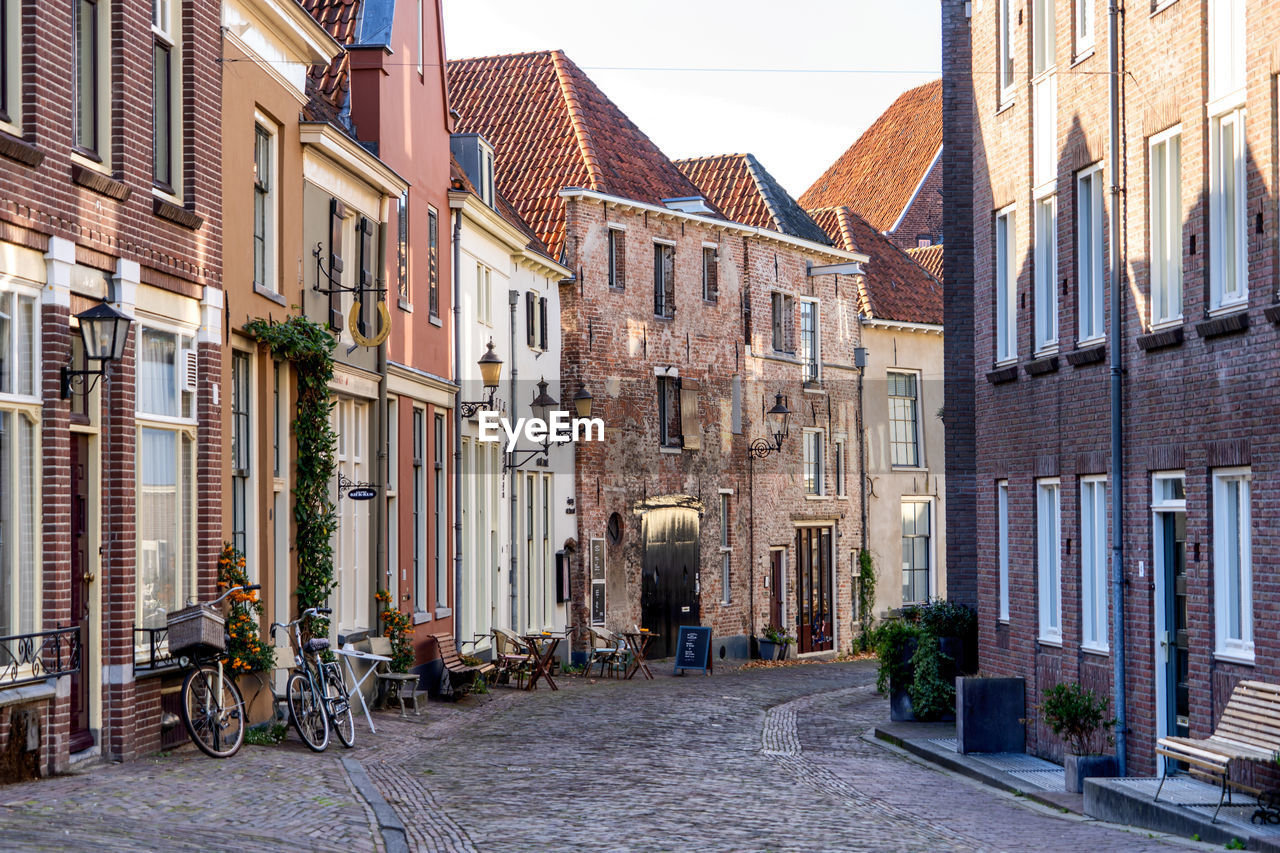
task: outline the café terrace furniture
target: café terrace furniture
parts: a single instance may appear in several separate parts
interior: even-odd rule
[[[631,680],[637,672],[642,672],[646,679],[652,680],[654,677],[646,662],[646,655],[648,647],[652,640],[660,636],[645,629],[636,629],[631,631],[622,632],[622,636],[625,640],[632,657],[631,662],[624,677]]]

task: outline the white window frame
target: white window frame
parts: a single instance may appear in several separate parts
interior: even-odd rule
[[[825,431],[820,428],[806,428],[803,433],[802,460],[803,458],[802,479],[806,497],[821,497],[826,495],[825,470]],[[812,480],[813,488],[809,488]]]
[[[1037,579],[1039,624],[1038,641],[1043,644],[1060,646],[1062,642],[1061,571],[1061,498],[1059,477],[1036,479]]]
[[[1213,558],[1215,633],[1215,657],[1247,663],[1254,663],[1254,645],[1252,613],[1251,472],[1249,467],[1219,468],[1213,471]],[[1238,588],[1238,607],[1239,630],[1233,632],[1230,593],[1233,582]],[[1228,513],[1229,491],[1234,487],[1240,488],[1236,517],[1232,519]],[[1232,544],[1236,544],[1237,571],[1232,578],[1230,563]],[[1232,533],[1240,538],[1234,543],[1228,540]]]
[[[726,606],[732,603],[731,588],[732,546],[731,524],[732,514],[732,490],[719,490],[720,532],[721,577],[722,593],[721,604]]]
[[[834,451],[836,487],[835,493],[837,497],[847,497],[847,487],[846,482],[847,472],[846,441],[842,440],[833,441]]]
[[[1094,49],[1096,36],[1096,11],[1094,0],[1074,0],[1074,22],[1075,56],[1078,58]]]
[[[889,459],[892,468],[913,469],[923,468],[921,409],[921,376],[919,371],[896,368],[886,371],[886,382],[887,386]],[[914,461],[899,463],[895,457],[895,446],[903,443],[897,440],[896,428],[901,419],[897,417],[901,402],[910,399],[911,407],[911,445]],[[914,395],[910,398],[895,394],[890,379],[899,376],[913,378]]]
[[[821,304],[819,299],[802,297],[796,300],[797,342],[797,354],[801,362],[802,381],[806,383],[821,383],[823,376],[821,352]],[[813,322],[812,343],[806,342],[804,327],[806,306],[810,306]]]
[[[166,43],[170,51],[169,69],[168,140],[170,163],[167,187],[156,182],[154,163],[153,168],[153,194],[180,201],[182,194],[182,180],[184,164],[182,127],[183,123],[182,71],[183,59],[181,3],[170,0],[153,0],[152,43],[153,58],[150,64],[154,76],[154,42],[159,41]]]
[[[1057,281],[1057,209],[1056,196],[1051,194],[1035,200],[1035,213],[1034,272],[1035,288],[1033,304],[1034,336],[1034,354],[1038,356],[1055,352],[1059,342],[1059,307]]]
[[[14,442],[8,481],[0,481],[0,495],[4,495],[7,510],[14,513],[14,534],[7,537],[0,536],[0,568],[7,565],[14,574],[12,588],[19,592],[0,600],[0,606],[7,607],[6,620],[9,630],[0,629],[0,633],[29,633],[40,629],[43,621],[42,500],[43,473],[40,464],[42,457],[41,347],[42,315],[41,293],[38,288],[7,279],[0,273],[0,310],[12,311],[19,298],[31,301],[30,362],[30,392],[23,393],[15,380],[9,392],[0,387],[0,408],[13,424],[24,420],[28,433],[29,447],[18,447],[18,430],[14,427],[10,440]],[[11,316],[8,352],[4,362],[17,366],[18,346],[22,336],[15,317]],[[18,566],[24,552],[31,562],[26,571],[29,588],[24,591],[22,571]],[[23,488],[21,467],[30,464],[28,491]],[[21,505],[26,505],[30,519],[21,519]],[[25,546],[21,528],[25,528],[27,539]],[[12,500],[14,495],[21,496],[21,501]],[[11,368],[10,378],[16,380]]]
[[[1247,203],[1248,192],[1245,165],[1247,154],[1245,134],[1245,108],[1240,106],[1212,117],[1210,121],[1210,313],[1229,311],[1248,302]],[[1222,149],[1222,134],[1227,126],[1232,128],[1231,160],[1226,161]],[[1234,198],[1225,198],[1223,183],[1229,176],[1234,188]],[[1229,277],[1231,290],[1227,290]]]
[[[1003,106],[1013,101],[1015,94],[1016,67],[1012,36],[1012,28],[1013,0],[996,0],[997,28],[997,60],[998,66],[997,75],[1000,94],[998,103]]]
[[[415,609],[419,611],[427,611],[427,584],[429,571],[428,532],[429,519],[427,489],[427,468],[431,438],[427,410],[421,406],[412,406],[410,425],[412,479],[411,500],[411,515],[414,535],[412,549],[413,584]]]
[[[3,43],[0,47],[0,61],[5,66],[0,69],[3,89],[0,93],[0,103],[7,114],[7,121],[0,118],[0,127],[16,136],[20,136],[22,123],[21,72],[22,43],[20,29],[21,21],[19,0],[4,0],[0,5],[0,13],[3,17]]]
[[[996,482],[997,500],[998,578],[998,620],[1004,623],[1009,623],[1009,515],[1009,505],[1008,501],[1009,489],[1008,480],[1000,480]]]
[[[255,184],[254,239],[257,240],[257,196],[256,149],[259,130],[267,139],[269,174],[264,200],[264,265],[263,280],[254,283],[274,293],[279,293],[280,288],[277,259],[278,243],[278,208],[280,171],[279,166],[278,126],[261,113],[255,113],[254,145]],[[257,271],[255,258],[255,280]]]
[[[995,364],[1000,365],[1016,362],[1018,355],[1017,260],[1016,207],[1010,206],[997,212],[995,219],[995,335],[996,341]]]
[[[486,326],[492,326],[492,271],[487,265],[478,262],[476,266],[476,314],[477,322]]]
[[[1207,23],[1209,66],[1209,99],[1212,101],[1243,90],[1246,84],[1245,0],[1209,0],[1207,12]]]
[[[926,596],[922,599],[918,598],[914,601],[907,601],[904,594],[903,604],[924,603],[933,595],[936,588],[935,534],[936,526],[936,513],[933,499],[927,496],[923,497],[904,495],[900,502],[900,508],[909,505],[916,506],[924,503],[928,508],[928,530],[924,535],[928,541],[927,556],[928,566],[926,576]],[[900,553],[900,565],[905,565],[907,555]],[[901,525],[901,510],[898,518]],[[900,542],[902,537],[900,533]]]
[[[1056,65],[1056,0],[1031,0],[1030,14],[1032,19],[1032,47],[1033,77],[1053,70]]]
[[[1149,190],[1148,203],[1150,211],[1150,326],[1153,330],[1181,324],[1183,320],[1183,274],[1182,251],[1183,211],[1181,192],[1181,125],[1151,137],[1149,144]]]
[[[258,540],[256,528],[257,513],[257,452],[260,445],[256,419],[257,361],[252,351],[232,348],[228,374],[231,388],[226,402],[232,414],[228,445],[231,474],[231,529],[233,545],[235,540],[237,488],[236,480],[242,480],[238,487],[244,492],[238,497],[243,500],[243,545],[241,551],[246,563],[246,572],[251,581],[258,581],[258,554],[254,547]],[[237,364],[243,364],[247,374],[244,378],[245,390],[244,435],[237,435],[241,422],[236,413],[237,379]],[[244,468],[238,468],[237,444],[243,444],[241,449],[245,463]]]
[[[1033,176],[1032,181],[1038,196],[1055,191],[1058,168],[1059,148],[1057,134],[1057,75],[1052,73],[1046,73],[1036,78],[1032,85]]]
[[[1108,492],[1106,476],[1087,476],[1080,479],[1080,493],[1081,625],[1081,644],[1083,649],[1104,653],[1109,651],[1108,633],[1107,562],[1108,529],[1107,522]]]
[[[1105,309],[1106,277],[1104,269],[1104,242],[1103,167],[1099,164],[1077,173],[1076,188],[1076,233],[1078,345],[1105,340]]]

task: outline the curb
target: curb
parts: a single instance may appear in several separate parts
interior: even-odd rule
[[[378,823],[378,828],[383,839],[387,853],[408,853],[407,833],[400,818],[375,787],[360,762],[352,758],[342,757],[340,761],[358,792],[370,804]]]

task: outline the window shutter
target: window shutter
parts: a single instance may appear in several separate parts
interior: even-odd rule
[[[539,299],[539,329],[540,337],[539,341],[541,349],[545,350],[548,349],[548,328],[547,305],[547,299],[543,297]]]
[[[701,433],[698,400],[699,387],[696,381],[689,380],[681,380],[679,396],[680,400],[680,423],[684,449],[699,450]]]
[[[718,260],[717,258],[718,250],[712,249],[707,249],[706,256],[707,298],[711,301],[718,301]]]
[[[340,330],[344,327],[341,300],[341,293],[337,288],[341,281],[344,264],[341,254],[343,225],[346,215],[345,205],[336,198],[331,198],[330,212],[329,253],[329,276],[330,280],[329,307],[329,326],[335,330]]]
[[[665,246],[663,250],[663,275],[665,316],[673,317],[675,312],[675,300],[674,247]]]
[[[662,278],[663,267],[662,260],[662,248],[661,244],[655,244],[653,257],[654,309],[655,316],[664,316],[664,308],[665,288]]]
[[[439,316],[439,248],[438,215],[435,210],[429,208],[428,213],[429,292],[428,297],[428,309],[431,316]]]
[[[773,349],[776,351],[782,351],[785,347],[785,341],[783,337],[783,322],[782,295],[778,293],[771,293],[772,325],[772,335]]]
[[[615,257],[615,286],[619,288],[625,288],[625,278],[626,258],[625,241],[626,231],[616,230],[613,233],[615,237],[616,250]]]
[[[360,241],[359,297],[361,304],[361,313],[358,321],[360,333],[367,335],[372,323],[374,296],[373,292],[374,282],[372,251],[373,247],[373,223],[366,217],[361,217],[358,226]]]
[[[527,345],[531,347],[536,346],[535,306],[536,302],[536,296],[531,292],[526,292],[526,329]]]

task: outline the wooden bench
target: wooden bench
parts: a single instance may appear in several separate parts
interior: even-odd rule
[[[1156,754],[1188,764],[1192,774],[1221,785],[1220,800],[1212,818],[1214,823],[1224,801],[1230,802],[1230,790],[1234,788],[1258,796],[1261,790],[1230,780],[1228,771],[1233,760],[1272,762],[1280,750],[1280,686],[1254,681],[1245,680],[1237,683],[1212,735],[1204,739],[1169,737],[1158,739]],[[1154,800],[1158,798],[1169,770],[1167,761]]]
[[[451,687],[456,675],[459,680],[459,692],[463,692],[473,684],[476,678],[486,676],[497,668],[493,663],[483,663],[472,665],[465,663],[457,649],[455,638],[451,635],[428,635],[429,639],[435,643],[440,658],[449,675]]]

